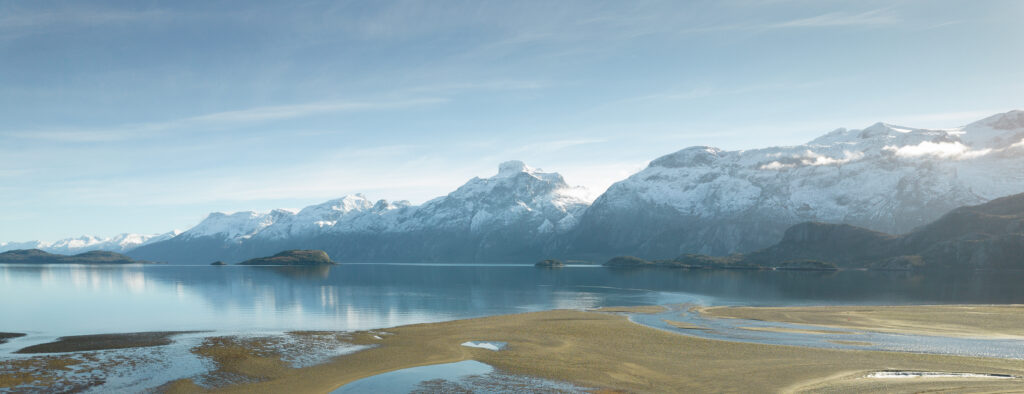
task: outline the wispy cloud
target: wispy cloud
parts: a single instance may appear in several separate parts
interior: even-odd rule
[[[168,121],[123,125],[106,128],[82,129],[67,129],[0,132],[0,137],[68,142],[104,142],[151,137],[164,132],[186,128],[195,129],[224,128],[276,120],[298,118],[329,113],[366,111],[396,109],[444,103],[447,99],[437,98],[420,98],[414,99],[387,101],[324,101],[290,105],[256,107],[248,109],[218,112]]]
[[[832,12],[805,18],[796,19],[783,22],[765,25],[764,28],[804,28],[827,27],[862,26],[872,26],[893,25],[902,23],[903,19],[898,16],[889,8],[884,8],[858,13]]]
[[[447,99],[435,98],[377,102],[343,101],[333,101],[319,102],[291,105],[258,107],[242,110],[220,112],[182,119],[168,124],[174,126],[181,124],[212,123],[245,123],[294,118],[302,117],[326,113],[393,109],[443,103]]]
[[[778,90],[787,91],[791,91],[795,89],[802,89],[820,87],[829,83],[831,81],[809,81],[805,82],[775,83],[754,84],[745,86],[727,87],[713,87],[709,86],[697,87],[685,90],[664,91],[620,100],[613,102],[617,104],[636,102],[670,100],[691,100],[717,96],[733,95]]]
[[[179,14],[170,11],[157,9],[146,10],[92,9],[81,7],[76,7],[60,9],[24,9],[16,7],[0,5],[0,40],[14,40],[57,29],[63,29],[125,23],[147,23],[167,21]]]

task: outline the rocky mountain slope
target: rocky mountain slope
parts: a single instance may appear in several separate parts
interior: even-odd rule
[[[756,250],[776,243],[788,227],[801,222],[813,221],[848,224],[888,233],[903,233],[930,222],[959,206],[976,204],[1024,191],[1024,111],[1010,111],[952,130],[917,129],[880,123],[861,130],[838,129],[803,145],[728,152],[712,147],[692,147],[655,159],[646,169],[614,185],[594,202],[564,245],[568,254],[576,256],[602,256],[634,254],[652,258],[671,258],[684,253],[719,255]]]

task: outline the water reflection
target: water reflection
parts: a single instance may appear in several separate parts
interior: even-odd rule
[[[295,329],[365,329],[536,310],[677,302],[736,303],[756,305],[833,304],[978,303],[1024,303],[1024,290],[1019,285],[1023,273],[947,273],[919,274],[852,271],[824,272],[691,271],[664,269],[636,270],[612,270],[599,267],[571,267],[560,270],[542,270],[527,266],[452,266],[365,264],[349,264],[334,267],[88,266],[0,266],[0,317],[0,331],[70,334],[180,329],[204,329],[240,331],[269,331]]]

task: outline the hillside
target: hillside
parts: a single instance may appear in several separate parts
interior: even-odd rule
[[[984,204],[955,209],[933,222],[903,235],[889,235],[851,226],[814,223],[800,224],[789,229],[782,241],[775,245],[745,256],[744,261],[757,264],[769,265],[790,260],[811,259],[833,263],[841,267],[887,269],[954,268],[993,269],[1024,269],[1024,193],[993,200]]]

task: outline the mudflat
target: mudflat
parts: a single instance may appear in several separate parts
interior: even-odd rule
[[[69,336],[58,338],[57,341],[30,346],[19,350],[15,353],[27,354],[40,353],[60,353],[145,347],[166,345],[171,343],[171,337],[175,335],[196,332],[194,331],[169,331],[165,332],[146,332]]]
[[[854,391],[883,388],[893,379],[877,379],[866,376],[871,372],[888,370],[954,372],[1024,376],[1024,360],[993,359],[871,351],[821,349],[718,341],[685,336],[632,323],[624,316],[606,313],[558,310],[397,327],[380,332],[355,333],[351,337],[352,343],[377,345],[372,348],[336,358],[320,365],[303,368],[286,368],[236,341],[208,342],[198,351],[240,378],[240,383],[211,390],[218,392],[327,392],[354,380],[399,369],[472,359],[486,363],[504,372],[571,382],[580,386],[631,392],[782,392],[813,390]],[[908,378],[898,382],[900,390],[1020,390],[1022,379],[964,378]],[[498,352],[461,346],[463,342],[476,340],[508,342],[508,347]],[[205,390],[186,378],[161,387],[165,392],[192,392]]]
[[[732,318],[801,324],[889,333],[981,338],[997,338],[1024,339],[1024,305],[939,305],[935,306],[825,306],[803,307],[718,307],[698,308],[699,312],[706,316],[720,318]]]

